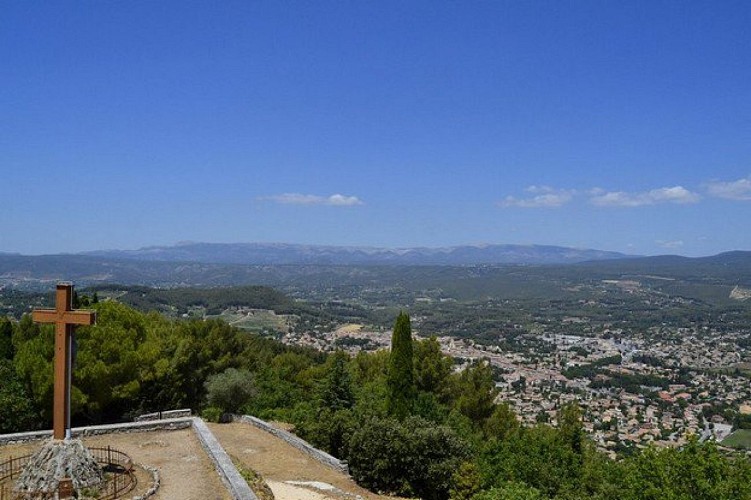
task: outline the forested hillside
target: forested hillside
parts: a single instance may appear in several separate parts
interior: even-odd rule
[[[197,287],[206,288],[255,285],[271,286],[296,297],[317,298],[334,296],[364,298],[376,292],[383,294],[428,294],[460,300],[481,300],[488,297],[505,298],[563,299],[584,295],[575,291],[580,287],[599,288],[604,280],[636,280],[643,286],[662,293],[706,300],[715,304],[734,303],[728,295],[735,286],[751,288],[751,252],[732,252],[710,257],[696,258],[665,256],[610,260],[564,265],[334,265],[315,264],[295,265],[256,265],[166,261],[141,261],[77,255],[26,256],[14,255],[0,255],[0,289],[35,291],[48,290],[50,282],[60,279],[74,280],[81,288],[112,284],[148,286],[160,288]]]
[[[228,287],[203,289],[187,288],[158,289],[140,286],[116,286],[100,285],[87,290],[88,295],[95,293],[118,297],[117,300],[142,311],[152,311],[173,312],[177,314],[187,313],[191,308],[200,307],[206,310],[209,315],[217,314],[228,307],[239,306],[273,310],[283,313],[301,312],[305,307],[298,304],[282,293],[269,287],[261,286]]]
[[[452,359],[443,355],[436,340],[412,341],[408,316],[401,315],[396,325],[394,349],[350,356],[340,351],[327,355],[310,349],[294,348],[235,329],[220,320],[181,320],[167,318],[155,312],[143,313],[112,300],[91,305],[98,310],[98,325],[77,329],[78,350],[73,393],[73,424],[111,422],[126,419],[137,413],[188,406],[215,420],[225,411],[243,412],[292,423],[303,438],[349,462],[354,477],[364,486],[379,491],[430,499],[590,499],[751,499],[751,465],[745,457],[724,456],[714,444],[691,441],[684,449],[646,450],[614,462],[596,450],[584,433],[577,404],[562,407],[556,425],[521,426],[509,406],[496,403],[492,370],[486,362],[478,362],[458,371]],[[52,328],[34,325],[26,315],[18,322],[0,319],[0,433],[49,427],[52,392]]]

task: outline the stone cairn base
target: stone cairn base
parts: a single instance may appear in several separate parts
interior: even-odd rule
[[[31,457],[21,474],[14,487],[14,494],[19,498],[35,498],[41,494],[51,495],[58,491],[61,479],[70,478],[74,490],[79,492],[86,488],[96,489],[104,483],[103,472],[91,453],[80,440],[74,439],[66,440],[53,440],[47,443]]]

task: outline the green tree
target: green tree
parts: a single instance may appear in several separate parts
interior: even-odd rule
[[[400,494],[410,494],[409,479],[406,474],[412,454],[409,441],[409,432],[398,420],[390,418],[379,419],[374,418],[362,423],[350,438],[346,456],[353,478],[361,485],[373,491],[382,491]]]
[[[242,370],[234,368],[228,368],[222,373],[210,376],[205,383],[208,405],[219,408],[224,412],[231,413],[236,413],[252,399],[257,393],[254,375],[247,370]]]
[[[42,420],[51,424],[53,396],[53,366],[52,361],[54,353],[54,329],[50,326],[40,327],[32,322],[30,316],[25,315],[19,323],[14,333],[14,344],[16,352],[13,362],[15,370],[22,382],[29,390],[34,406],[40,410]],[[78,400],[79,392],[72,390],[71,396],[74,403]],[[39,332],[35,335],[31,335],[34,331]]]
[[[497,392],[492,375],[492,369],[487,361],[480,361],[464,370],[461,374],[456,388],[458,395],[455,405],[458,410],[467,417],[477,426],[481,428],[494,411]]]
[[[513,433],[519,430],[520,424],[514,411],[508,403],[504,402],[495,407],[492,414],[485,423],[485,432],[488,437],[502,440],[507,438]]]
[[[515,482],[508,482],[503,485],[480,493],[474,496],[472,500],[543,500],[543,496],[538,490],[523,483]]]
[[[319,389],[319,394],[320,406],[334,412],[345,409],[349,409],[353,407],[354,403],[354,395],[352,389],[349,371],[348,370],[349,355],[343,351],[337,351],[328,359],[326,371],[326,375]]]
[[[74,290],[72,300],[72,305],[74,309],[81,308],[85,308],[91,306],[93,303],[91,299],[88,295],[84,294],[79,295],[77,291]]]
[[[522,482],[538,490],[543,494],[552,497],[567,492],[577,492],[582,486],[581,476],[582,470],[580,458],[562,439],[559,430],[546,425],[540,425],[532,428],[522,427],[519,431],[509,435],[503,440],[492,439],[488,442],[481,455],[481,467],[485,484],[496,487],[502,487],[507,481]]]
[[[15,352],[12,339],[13,331],[13,324],[6,318],[0,318],[0,360],[5,359],[13,359]]]
[[[453,360],[441,352],[440,345],[435,337],[414,343],[414,365],[415,383],[417,391],[429,392],[434,394],[441,400],[445,402],[448,392],[449,387],[448,380],[452,372]]]
[[[369,353],[360,351],[351,362],[353,389],[356,401],[356,411],[359,419],[366,419],[372,417],[384,418],[388,413],[387,404],[389,390],[387,381],[390,353],[387,349]]]
[[[205,400],[205,382],[209,376],[222,372],[228,368],[240,366],[240,357],[243,347],[237,331],[222,321],[214,319],[210,320],[194,320],[176,323],[175,342],[171,359],[176,391],[179,397],[175,404],[192,408],[200,408]],[[109,303],[101,302],[99,308]]]
[[[33,430],[37,428],[41,422],[38,414],[35,410],[31,396],[26,389],[22,381],[17,377],[12,365],[8,360],[0,359],[0,400],[0,434]]]
[[[284,418],[285,414],[290,411],[303,400],[307,398],[314,399],[315,395],[301,389],[299,385],[294,381],[283,379],[272,367],[265,367],[256,373],[256,382],[258,389],[258,395],[251,401],[247,410],[261,418],[274,419]]]
[[[177,346],[181,343],[178,334],[179,330],[175,327],[174,322],[169,320],[154,311],[144,316],[145,339],[138,347],[140,363],[138,368],[140,387],[138,399],[130,404],[130,410],[135,412],[142,413],[182,407],[184,396],[179,389],[180,385],[174,359]]]
[[[319,410],[313,417],[314,420],[306,422],[305,434],[305,438],[309,440],[316,446],[323,449],[335,457],[344,457],[349,438],[357,424],[352,411],[345,409],[334,411],[324,408]]]
[[[577,402],[572,402],[563,406],[558,413],[558,423],[562,440],[576,453],[581,455],[584,450],[586,435],[583,427],[581,410]]]
[[[411,413],[415,395],[415,387],[413,375],[413,350],[410,320],[408,315],[402,311],[396,319],[393,332],[387,380],[388,388],[387,406],[389,414],[399,419],[403,419]]]
[[[462,440],[448,427],[435,425],[420,418],[410,417],[401,422],[393,418],[373,419],[361,423],[359,428],[353,433],[349,441],[347,457],[353,476],[359,483],[375,491],[383,491],[406,496],[416,496],[423,499],[436,500],[448,498],[454,473],[469,456],[468,444]]]
[[[30,315],[24,314],[13,332],[13,344],[17,352],[22,344],[39,336],[41,330],[38,324],[34,323]]]
[[[105,302],[97,305],[97,325],[77,328],[75,335],[78,346],[78,351],[74,373],[74,386],[84,394],[82,411],[90,421],[108,421],[121,419],[128,410],[132,409],[140,394],[141,388],[141,374],[144,361],[140,348],[144,345],[147,335],[146,319],[143,314],[116,302]]]
[[[331,454],[338,457],[342,456],[347,439],[353,426],[353,416],[351,410],[355,402],[348,365],[350,358],[346,352],[338,351],[328,357],[325,367],[325,374],[318,387],[317,412],[312,416],[314,420],[304,423],[305,432],[308,438]]]
[[[751,465],[746,457],[728,458],[723,456],[713,442],[701,443],[694,436],[683,449],[664,448],[660,450],[649,448],[627,459],[624,464],[625,473],[618,496],[624,500],[688,499],[695,500],[723,500],[751,498]]]
[[[437,423],[445,423],[450,411],[448,407],[440,403],[437,397],[433,393],[419,391],[414,401],[412,411],[413,415],[418,416],[430,421]]]
[[[454,474],[452,478],[452,485],[449,494],[451,500],[471,500],[476,494],[480,492],[482,479],[475,463],[467,461],[461,464],[459,468]]]
[[[372,381],[379,380],[385,380],[387,378],[390,356],[390,352],[385,350],[381,350],[373,352],[359,351],[352,361],[353,381],[356,386],[362,386]]]

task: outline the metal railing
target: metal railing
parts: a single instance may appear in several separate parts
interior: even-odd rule
[[[109,446],[88,448],[97,462],[102,468],[105,478],[105,482],[99,489],[98,499],[103,500],[115,499],[132,490],[136,487],[137,481],[134,471],[134,465],[132,459],[126,454]],[[13,492],[14,480],[18,478],[32,455],[25,455],[20,457],[12,457],[0,463],[0,500],[14,500],[21,496]],[[55,493],[41,493],[33,494],[33,499],[45,500],[54,498]]]
[[[25,456],[15,457],[11,456],[8,460],[0,463],[0,500],[10,500],[12,497],[12,488],[13,482],[20,474],[23,468],[28,462],[31,456],[32,455],[23,455]]]

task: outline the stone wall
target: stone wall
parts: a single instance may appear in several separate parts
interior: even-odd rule
[[[182,418],[187,418],[192,416],[192,412],[191,409],[180,409],[176,410],[172,410],[161,412],[157,412],[145,414],[139,416],[134,419],[134,422],[139,422],[159,420],[167,419]]]
[[[286,431],[279,429],[260,419],[249,415],[236,416],[232,419],[237,422],[241,422],[250,424],[272,434],[298,449],[306,453],[316,460],[337,471],[349,475],[349,469],[346,462],[338,459],[329,454],[314,447],[310,444],[302,439]]]
[[[232,462],[230,458],[203,420],[199,418],[194,418],[194,429],[199,440],[214,464],[216,469],[234,500],[259,500]]]
[[[163,420],[114,424],[73,428],[71,431],[73,437],[81,437],[114,433],[145,432],[161,430],[174,430],[188,428],[193,425],[193,418],[179,418]],[[0,446],[42,440],[51,438],[52,434],[51,430],[39,431],[0,435]]]

